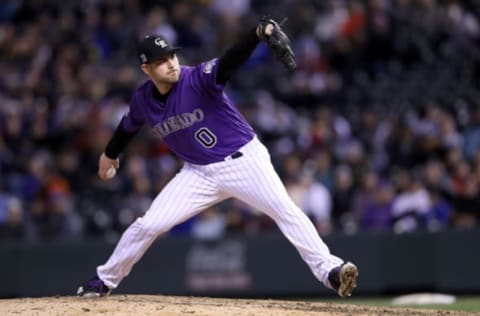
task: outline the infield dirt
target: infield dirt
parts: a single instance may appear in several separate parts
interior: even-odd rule
[[[89,299],[63,296],[59,297],[8,299],[0,300],[0,315],[33,315],[38,316],[49,315],[69,316],[78,315],[87,316],[100,315],[105,316],[110,315],[141,316],[154,315],[188,315],[193,316],[216,315],[227,316],[264,315],[279,316],[292,315],[341,316],[352,315],[364,316],[369,315],[442,316],[446,315],[450,316],[479,315],[479,313],[470,313],[466,312],[397,308],[376,307],[345,304],[338,304],[300,301],[235,299],[229,299],[198,297],[187,297],[140,295],[114,295],[107,297]]]

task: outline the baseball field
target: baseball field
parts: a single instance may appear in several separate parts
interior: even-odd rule
[[[49,315],[71,316],[76,315],[160,315],[220,315],[224,316],[263,315],[281,316],[286,315],[299,315],[336,316],[356,315],[360,316],[375,315],[441,316],[446,315],[452,316],[479,315],[479,306],[478,299],[467,299],[467,310],[456,310],[457,307],[461,309],[462,299],[457,306],[450,306],[445,309],[432,306],[425,308],[413,308],[382,306],[385,302],[364,300],[350,300],[319,302],[300,300],[269,300],[229,299],[198,297],[161,296],[147,295],[113,295],[108,297],[99,299],[89,299],[67,296],[36,298],[6,299],[0,301],[0,315],[34,315],[38,316]]]

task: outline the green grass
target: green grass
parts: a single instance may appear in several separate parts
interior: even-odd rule
[[[391,298],[359,298],[337,299],[330,299],[322,300],[322,302],[327,302],[343,304],[363,305],[380,306],[384,306],[393,307],[395,306],[402,307],[421,308],[430,309],[453,310],[475,312],[480,312],[480,297],[467,296],[465,297],[457,297],[456,302],[452,304],[447,305],[443,304],[427,305],[391,305]]]

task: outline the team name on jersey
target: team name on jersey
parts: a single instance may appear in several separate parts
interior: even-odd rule
[[[161,138],[163,138],[170,134],[179,130],[187,128],[193,125],[194,123],[204,121],[204,112],[200,109],[195,109],[191,112],[188,112],[173,116],[169,117],[162,122],[158,123],[153,128],[153,132]]]

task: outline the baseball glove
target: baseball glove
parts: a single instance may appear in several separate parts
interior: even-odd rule
[[[265,41],[270,48],[273,52],[278,60],[284,64],[287,69],[291,71],[296,68],[295,56],[290,46],[290,41],[289,39],[280,26],[287,20],[285,18],[280,24],[270,18],[264,17],[259,23],[257,27],[258,33],[261,40]],[[271,35],[267,35],[265,32],[267,25],[269,24],[273,25],[273,29]]]

